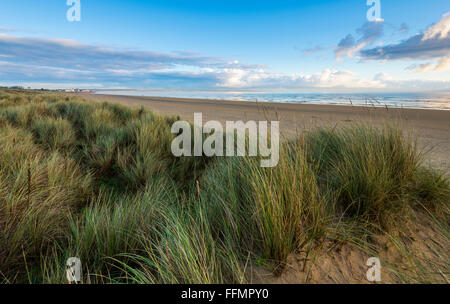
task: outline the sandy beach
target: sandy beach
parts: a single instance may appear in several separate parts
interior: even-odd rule
[[[223,123],[228,120],[234,121],[241,120],[245,121],[252,120],[279,120],[282,135],[289,137],[294,135],[302,130],[315,126],[336,126],[359,122],[369,122],[375,125],[381,125],[387,123],[396,123],[407,133],[413,133],[418,139],[418,144],[430,152],[426,158],[433,166],[438,167],[447,172],[450,170],[450,111],[440,110],[382,108],[334,105],[292,104],[280,103],[258,103],[239,101],[211,100],[175,98],[106,95],[81,93],[80,96],[90,100],[103,101],[117,103],[129,106],[143,106],[156,112],[168,115],[177,115],[186,120],[193,120],[193,113],[200,111],[203,115],[203,120],[217,120]]]

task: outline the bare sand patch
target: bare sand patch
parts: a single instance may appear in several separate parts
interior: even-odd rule
[[[307,256],[304,251],[289,255],[284,271],[278,277],[267,269],[262,267],[252,268],[251,279],[253,283],[285,284],[366,284],[371,283],[365,278],[369,267],[365,264],[370,257],[379,257],[381,261],[381,284],[404,283],[425,283],[432,282],[449,283],[446,261],[450,258],[450,244],[448,237],[428,215],[421,214],[413,224],[405,225],[398,235],[387,234],[372,235],[369,244],[358,244],[350,241],[346,242],[327,241],[316,248]]]

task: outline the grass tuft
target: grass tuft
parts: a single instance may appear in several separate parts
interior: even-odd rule
[[[324,256],[320,249],[330,242],[355,244],[366,252],[377,255],[387,245],[374,242],[386,235],[404,260],[387,262],[394,282],[443,282],[448,272],[448,236],[450,185],[447,175],[423,164],[424,155],[412,139],[393,126],[378,128],[367,125],[354,125],[343,128],[317,128],[280,143],[280,162],[275,168],[262,168],[257,157],[173,157],[170,148],[174,135],[169,130],[178,117],[163,117],[142,108],[138,109],[107,103],[88,102],[78,97],[26,90],[0,90],[0,261],[0,281],[7,283],[65,283],[65,262],[70,257],[80,257],[83,267],[83,283],[250,283],[254,268],[268,267],[275,275],[282,275],[291,254],[302,256],[305,264],[312,264],[312,256]],[[400,226],[422,229],[434,225],[438,233],[427,232],[425,237],[441,241],[429,245],[422,257],[413,252],[417,242],[396,238],[411,234]]]

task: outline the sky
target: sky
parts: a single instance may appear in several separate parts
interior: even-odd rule
[[[150,0],[146,1],[92,0],[22,0],[0,1],[0,85],[18,85],[35,88],[139,89],[166,90],[305,92],[365,92],[450,91],[450,0],[377,0],[380,4],[379,15],[369,19],[366,12],[377,4],[368,5],[366,0],[298,0],[256,1],[234,0],[218,1]],[[78,15],[80,20],[70,21]]]

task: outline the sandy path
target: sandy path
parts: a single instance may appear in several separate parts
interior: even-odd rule
[[[184,119],[193,121],[193,112],[202,112],[204,121],[217,120],[223,123],[227,120],[235,121],[240,120],[279,120],[282,134],[286,136],[294,135],[305,128],[318,125],[325,126],[345,125],[354,122],[370,122],[376,125],[381,125],[387,122],[394,122],[398,124],[407,132],[413,132],[417,137],[421,147],[432,148],[427,158],[431,160],[432,165],[440,167],[448,173],[450,169],[450,111],[411,109],[389,109],[383,108],[323,105],[297,104],[265,103],[192,99],[120,96],[85,94],[78,94],[90,100],[114,102],[130,106],[143,106],[162,114],[179,115]]]

